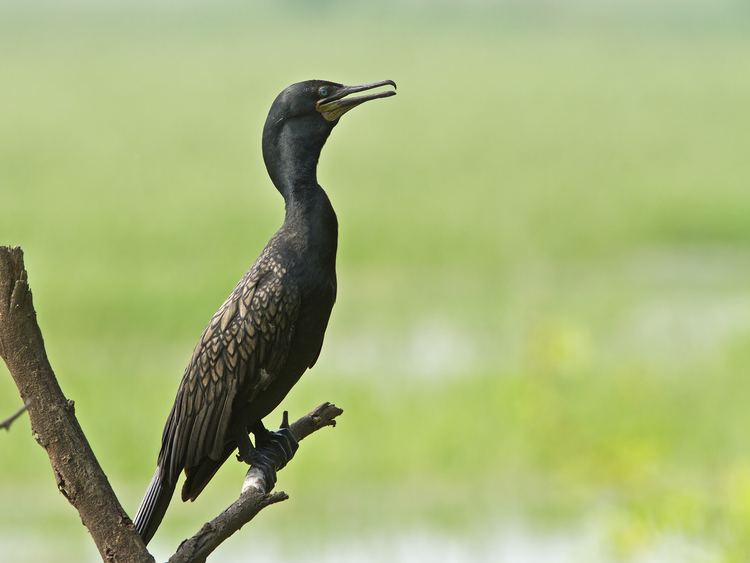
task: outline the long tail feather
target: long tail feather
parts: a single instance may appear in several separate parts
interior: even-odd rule
[[[142,538],[144,543],[148,544],[161,522],[165,514],[170,502],[175,489],[176,479],[168,479],[162,472],[161,466],[158,466],[156,470],[134,519],[134,524],[137,531]]]

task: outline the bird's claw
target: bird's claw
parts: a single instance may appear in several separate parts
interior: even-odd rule
[[[292,459],[299,447],[299,442],[292,432],[288,425],[288,419],[287,421],[287,425],[274,432],[273,441],[274,444],[279,446],[284,456],[283,464],[280,468],[284,466]]]
[[[251,464],[253,468],[258,470],[262,473],[265,484],[266,491],[269,492],[274,488],[277,480],[277,472],[275,466],[275,461],[269,456],[259,450],[255,450]]]
[[[238,452],[236,455],[238,461],[243,462],[247,464],[251,464],[255,450],[249,438],[246,434],[242,434],[238,441]]]
[[[260,439],[256,439],[256,452],[260,452],[265,456],[273,460],[278,469],[283,468],[292,458],[296,452],[299,446],[298,441],[289,428],[282,427],[277,431],[273,432],[269,432]]]
[[[261,471],[264,477],[268,491],[272,490],[277,480],[277,471],[285,467],[292,458],[299,447],[298,441],[289,428],[282,427],[279,431],[265,433],[261,439],[256,438],[256,448],[253,453],[250,463],[251,466]]]
[[[239,452],[236,455],[236,457],[237,461],[245,463],[249,465],[251,464],[253,458],[249,457],[243,456],[243,454]]]
[[[268,430],[260,424],[253,429],[255,436],[255,448],[243,448],[244,444],[240,444],[240,450],[236,458],[248,464],[262,473],[267,486],[268,491],[272,490],[277,480],[276,472],[285,467],[295,454],[299,446],[298,441],[290,429],[288,419],[288,414],[285,410],[283,417],[281,427],[278,431],[273,432]]]

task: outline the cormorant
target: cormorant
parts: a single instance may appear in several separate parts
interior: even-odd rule
[[[256,454],[248,433],[253,432],[257,444],[280,443],[287,461],[298,445],[289,431],[269,432],[261,421],[278,405],[302,375],[317,360],[336,295],[335,264],[338,228],[336,214],[325,192],[317,181],[316,169],[322,147],[341,116],[364,101],[395,95],[394,89],[350,97],[356,93],[396,84],[390,80],[352,87],[319,79],[289,85],[273,102],[263,129],[262,149],[264,161],[271,180],[284,199],[286,212],[283,224],[210,321],[197,344],[183,376],[164,429],[156,469],[133,523],[146,544],[152,538],[168,507],[181,471],[187,476],[182,488],[182,501],[194,500],[236,448],[240,459],[261,469],[271,485],[275,482],[275,472],[268,459]]]

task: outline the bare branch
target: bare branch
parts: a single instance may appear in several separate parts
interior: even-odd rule
[[[10,372],[28,409],[33,435],[48,454],[59,490],[78,511],[83,523],[88,529],[103,559],[114,562],[144,562],[153,560],[116,497],[89,444],[74,414],[74,402],[65,398],[47,358],[43,340],[36,318],[21,249],[0,246],[0,353]]]
[[[265,481],[260,471],[250,467],[245,478],[242,491],[239,498],[223,512],[211,521],[207,523],[192,537],[181,544],[174,555],[169,559],[169,563],[194,563],[203,562],[219,545],[253,518],[264,508],[288,498],[285,492],[268,493]],[[314,432],[328,426],[336,426],[335,418],[344,411],[330,403],[324,403],[292,424],[289,429],[299,442]],[[276,467],[277,472],[282,467]]]
[[[27,405],[24,405],[15,413],[6,419],[0,422],[0,429],[4,429],[9,431],[11,426],[15,420],[19,418],[21,415],[27,411],[28,407]]]
[[[75,416],[74,402],[65,398],[47,358],[43,340],[36,318],[21,249],[0,246],[0,356],[5,362],[19,390],[24,406],[12,416],[0,423],[0,428],[7,428],[27,410],[34,438],[46,450],[60,491],[79,512],[82,522],[88,529],[104,561],[117,562],[150,562],[154,561],[116,497],[89,444]],[[170,562],[201,562],[223,542],[266,507],[289,498],[284,492],[268,493],[264,477],[258,469],[250,468],[247,473],[239,499],[192,537],[182,543]],[[319,429],[336,424],[335,418],[344,412],[331,403],[324,403],[288,428],[299,442]],[[278,472],[282,463],[272,456]]]

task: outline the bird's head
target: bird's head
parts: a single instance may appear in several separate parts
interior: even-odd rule
[[[265,124],[263,136],[263,155],[272,178],[276,175],[282,161],[287,167],[306,162],[313,156],[315,164],[325,141],[343,114],[367,101],[395,95],[396,83],[390,80],[354,86],[349,86],[322,80],[310,80],[290,85],[279,94],[272,105]],[[382,89],[391,85],[393,89]]]
[[[348,86],[332,82],[320,80],[309,80],[290,85],[281,92],[274,101],[270,110],[268,119],[273,124],[287,123],[297,120],[311,119],[318,122],[323,121],[333,127],[343,114],[366,101],[395,95],[396,83],[390,80],[354,86]],[[391,85],[395,90],[381,90],[362,95],[352,95],[379,89]]]

